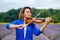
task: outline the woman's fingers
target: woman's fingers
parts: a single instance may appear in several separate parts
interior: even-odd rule
[[[18,28],[22,29],[26,27],[28,24],[22,24],[18,25]]]
[[[45,20],[45,22],[49,22],[53,19],[51,17],[47,17]]]
[[[24,28],[22,23],[21,25],[20,23],[20,26],[19,24],[17,28],[22,29]]]
[[[23,28],[24,27],[25,28],[28,24],[24,24]]]

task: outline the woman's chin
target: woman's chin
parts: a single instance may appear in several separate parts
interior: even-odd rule
[[[29,18],[33,18],[31,17],[26,17]]]

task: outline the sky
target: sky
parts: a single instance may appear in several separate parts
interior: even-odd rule
[[[60,9],[60,0],[0,0],[0,12],[5,12],[11,9],[16,9],[27,6],[31,7],[35,7],[36,8],[42,9],[47,8],[45,9],[51,8],[56,9]]]

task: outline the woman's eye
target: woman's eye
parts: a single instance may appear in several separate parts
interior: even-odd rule
[[[29,13],[29,11],[25,12],[28,13]]]

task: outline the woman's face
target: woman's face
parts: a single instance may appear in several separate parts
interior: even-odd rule
[[[24,13],[24,17],[27,18],[31,18],[32,17],[31,12],[31,10],[27,8],[28,9],[25,9]]]

